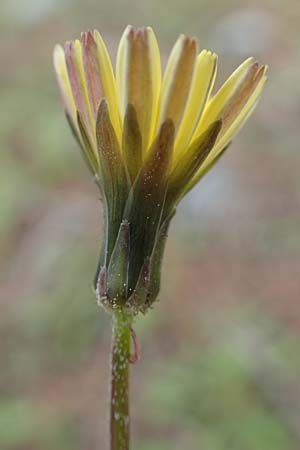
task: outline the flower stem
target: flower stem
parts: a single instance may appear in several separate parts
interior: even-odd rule
[[[111,353],[111,372],[110,425],[111,450],[129,450],[130,427],[129,404],[129,369],[130,347],[130,329],[132,318],[119,311],[114,313],[113,318],[113,329]]]

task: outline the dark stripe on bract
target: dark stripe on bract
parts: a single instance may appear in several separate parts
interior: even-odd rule
[[[129,294],[133,292],[143,266],[147,258],[150,258],[153,250],[160,225],[168,182],[168,174],[173,153],[174,139],[174,126],[172,121],[168,119],[162,125],[155,141],[149,150],[147,158],[142,167],[131,190],[125,210],[124,218],[129,222],[131,239],[129,277],[128,281],[129,289]]]
[[[116,242],[123,216],[125,204],[128,197],[129,185],[128,177],[125,169],[116,135],[114,129],[110,120],[108,108],[106,101],[102,100],[99,107],[97,116],[96,129],[97,145],[99,153],[99,162],[100,168],[99,170],[100,182],[102,186],[104,198],[104,211],[106,219],[105,253],[104,260],[101,265],[108,267],[111,255]]]

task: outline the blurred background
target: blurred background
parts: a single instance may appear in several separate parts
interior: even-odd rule
[[[112,0],[107,2],[92,0],[0,0],[0,180],[0,267],[1,287],[0,341],[1,357],[0,386],[0,450],[107,450],[108,358],[110,343],[110,319],[96,306],[91,284],[96,264],[101,228],[101,212],[98,194],[66,124],[53,73],[52,52],[54,45],[79,36],[82,30],[99,28],[114,58],[118,41],[126,25],[152,25],[157,33],[164,62],[177,35],[182,32],[197,36],[201,47],[212,49],[219,54],[218,86],[242,60],[251,55],[270,65],[269,78],[261,103],[252,118],[223,158],[181,205],[171,228],[164,264],[162,293],[153,311],[137,321],[135,328],[140,340],[142,359],[132,370],[131,392],[134,448],[141,450],[300,450],[300,233],[299,137],[300,95],[299,33],[300,3],[296,0],[246,0],[172,0],[160,1]]]

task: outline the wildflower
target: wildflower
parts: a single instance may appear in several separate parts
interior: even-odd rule
[[[100,259],[95,279],[95,286],[100,301],[107,309],[127,311],[134,313],[147,311],[159,293],[161,264],[169,225],[179,202],[218,160],[253,111],[261,95],[266,79],[266,66],[260,66],[251,57],[241,64],[216,93],[212,92],[216,76],[217,64],[217,55],[207,50],[198,51],[196,39],[181,35],[173,47],[162,77],[159,48],[153,31],[150,27],[138,29],[128,26],[122,36],[117,53],[115,74],[105,45],[98,31],[82,33],[81,39],[66,43],[64,48],[57,46],[54,52],[54,62],[58,81],[68,120],[88,166],[96,180],[102,195],[105,220],[105,228]]]

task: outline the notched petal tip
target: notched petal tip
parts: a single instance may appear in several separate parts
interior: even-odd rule
[[[188,38],[190,37],[186,38],[186,42],[188,46],[189,47],[196,50],[198,43],[197,38],[195,37]]]
[[[257,72],[254,78],[254,81],[260,81],[261,78],[266,74],[268,67],[267,65],[262,65],[257,71]]]
[[[82,46],[86,47],[90,47],[90,46],[95,43],[93,33],[90,31],[86,31],[81,33],[81,42]]]
[[[176,132],[181,124],[191,87],[194,71],[197,54],[197,49],[196,40],[183,35],[181,35],[176,41],[170,54],[163,78],[161,97],[161,105],[158,123],[161,124],[166,118],[170,118],[174,121]]]
[[[147,28],[145,27],[140,27],[139,29],[138,27],[135,33],[135,36],[137,40],[143,40],[147,39],[148,33]]]
[[[187,36],[185,34],[181,34],[178,39],[177,42],[181,48],[183,52],[196,52],[197,50],[198,43],[196,38]]]
[[[127,25],[127,26],[124,31],[123,34],[124,38],[133,37],[135,33],[135,28],[131,25]]]
[[[184,34],[180,34],[176,42],[175,43],[174,48],[176,45],[176,44],[180,46],[185,51],[196,51],[198,45],[198,41],[196,37],[191,37]]]
[[[231,126],[233,122],[241,113],[249,100],[254,93],[258,85],[262,79],[265,73],[266,68],[263,66],[259,67],[259,63],[256,61],[248,67],[243,76],[237,84],[236,88],[231,97],[224,105],[221,114],[221,116],[224,122],[223,133]]]
[[[135,43],[139,44],[142,46],[147,46],[149,42],[149,37],[150,31],[147,27],[143,27],[135,28],[131,26],[126,30],[125,31],[125,36],[128,42],[131,47]]]

